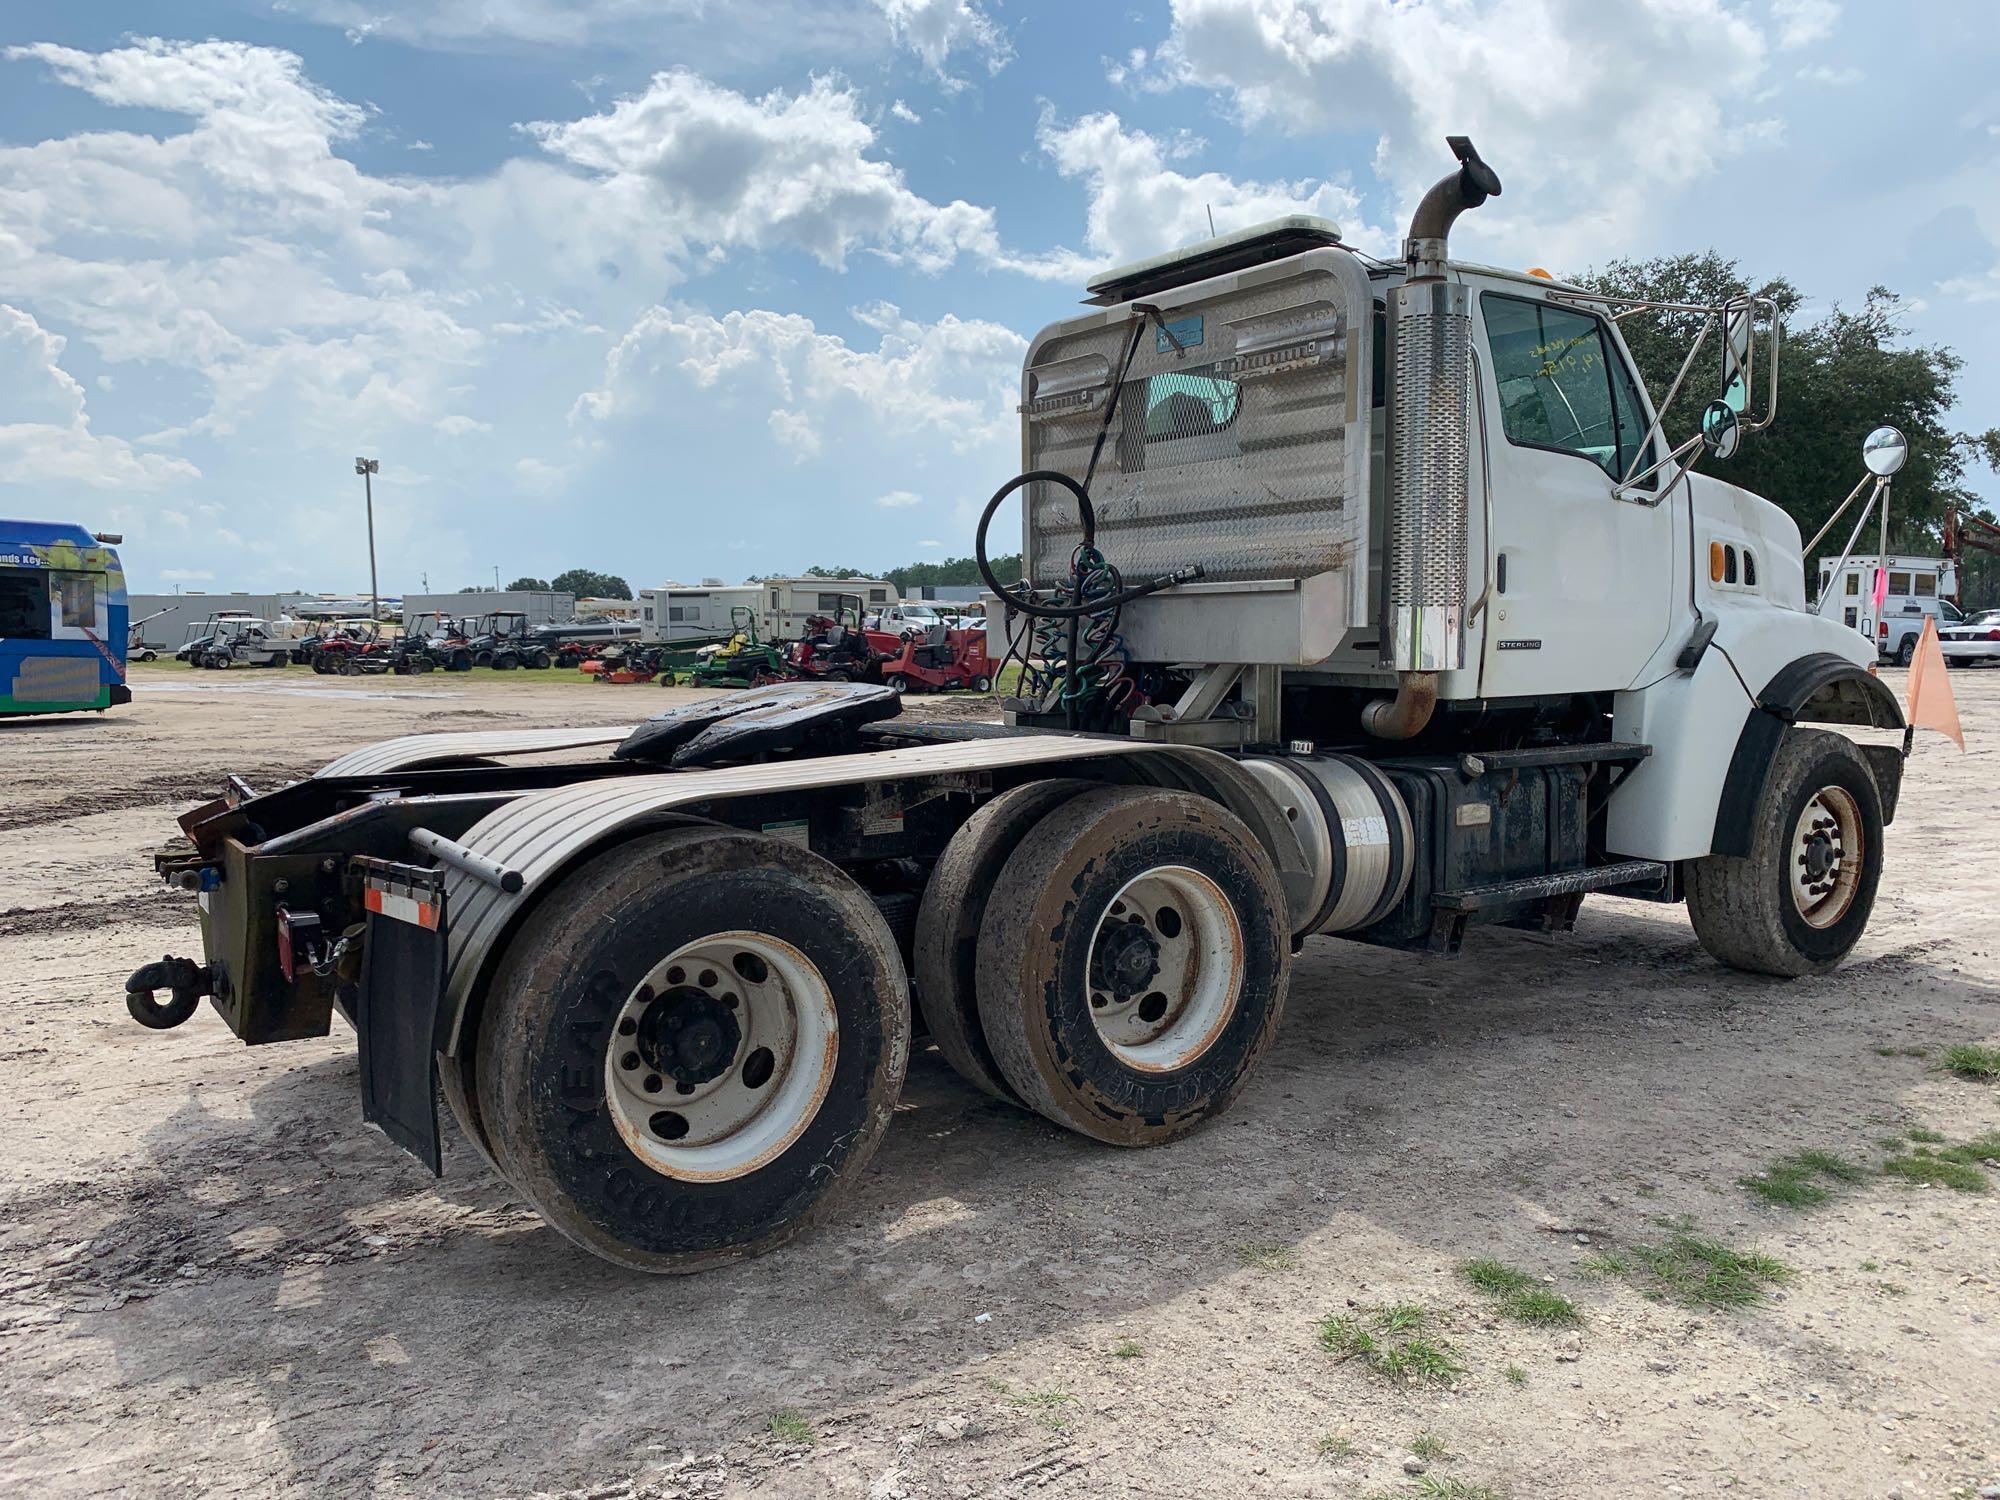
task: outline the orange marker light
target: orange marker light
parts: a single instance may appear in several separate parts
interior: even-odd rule
[[[1718,541],[1712,541],[1709,550],[1711,581],[1719,583],[1724,579],[1724,546]]]
[[[1534,278],[1553,281],[1555,279],[1549,271],[1540,267],[1532,267],[1525,273]]]

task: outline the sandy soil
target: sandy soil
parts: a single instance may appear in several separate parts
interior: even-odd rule
[[[1873,927],[1852,964],[1828,979],[1785,984],[1726,973],[1701,954],[1679,909],[1599,899],[1569,938],[1480,931],[1456,962],[1315,939],[1299,963],[1278,1047],[1228,1118],[1192,1139],[1150,1154],[1102,1149],[976,1095],[927,1051],[915,1057],[900,1119],[844,1217],[777,1256],[696,1279],[642,1280],[594,1261],[550,1233],[454,1138],[439,1183],[359,1123],[352,1037],[245,1050],[210,1012],[165,1035],[127,1020],[120,980],[136,963],[197,945],[187,905],[155,888],[143,853],[226,769],[269,781],[386,735],[510,721],[615,722],[649,712],[659,688],[580,689],[524,680],[339,683],[238,672],[225,681],[139,669],[135,704],[107,716],[0,724],[0,994],[0,1492],[45,1495],[457,1495],[1252,1496],[1442,1494],[1968,1496],[2000,1476],[2000,1173],[1975,1195],[1875,1175],[1889,1137],[1925,1127],[1956,1141],[2000,1127],[2000,1091],[1938,1070],[1941,1047],[2000,1038],[2000,825],[1993,819],[2000,673],[1956,677],[1974,753],[1919,742]],[[1729,1311],[1663,1299],[1636,1260],[1680,1227],[1783,1261],[1792,1277],[1762,1305]],[[1320,1347],[1318,1320],[1409,1302],[1465,1368],[1453,1387],[1411,1387]],[[1576,1300],[1583,1323],[1568,1333],[1511,1321],[1456,1268],[1491,1255]],[[1871,1168],[1815,1209],[1767,1206],[1738,1180],[1809,1147]],[[1404,1470],[1420,1431],[1442,1441],[1421,1479]],[[1602,1255],[1625,1257],[1630,1274],[1589,1274]]]

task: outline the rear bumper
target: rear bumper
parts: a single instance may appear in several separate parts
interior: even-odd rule
[[[1939,643],[1942,654],[1949,660],[1976,661],[2000,661],[2000,641],[1984,640],[1967,641],[1946,639],[1941,637]]]

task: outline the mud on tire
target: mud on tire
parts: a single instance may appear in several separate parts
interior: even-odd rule
[[[1882,804],[1879,788],[1862,752],[1846,737],[1822,730],[1790,728],[1781,741],[1755,814],[1750,853],[1744,856],[1709,855],[1684,866],[1688,911],[1700,945],[1721,963],[1741,970],[1792,978],[1834,969],[1858,942],[1871,913],[1883,862]]]
[[[984,1034],[1005,1079],[1027,1104],[1056,1122],[1107,1143],[1140,1146],[1172,1140],[1222,1111],[1240,1091],[1275,1033],[1287,993],[1290,957],[1283,895],[1269,858],[1250,830],[1224,807],[1188,793],[1105,787],[1081,794],[1041,821],[1007,860],[988,900],[979,938],[978,1006]]]
[[[647,1272],[692,1272],[770,1250],[801,1232],[850,1188],[886,1130],[905,1075],[909,1037],[908,984],[891,932],[869,898],[832,864],[778,840],[699,826],[649,835],[589,862],[552,891],[509,944],[478,1024],[477,1114],[504,1174],[561,1233],[602,1257]],[[688,1135],[689,1121],[720,1107],[717,1141]],[[776,1039],[788,1014],[796,1031],[789,1051]],[[756,1110],[741,1127],[724,1128],[737,1108]],[[643,1086],[658,1106],[632,1104]]]
[[[981,1027],[977,993],[980,929],[993,887],[1008,859],[1039,822],[1066,801],[1098,784],[1086,781],[1060,778],[1027,783],[1002,793],[976,811],[952,838],[933,870],[922,897],[915,931],[913,972],[919,1008],[942,1057],[963,1078],[1004,1103],[1022,1102],[1001,1072]]]

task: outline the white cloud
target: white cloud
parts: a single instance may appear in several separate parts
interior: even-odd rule
[[[662,231],[694,243],[761,250],[800,249],[838,270],[855,250],[866,249],[926,271],[941,271],[964,253],[995,261],[1001,257],[992,211],[960,200],[938,205],[910,190],[898,168],[869,154],[876,140],[855,93],[822,76],[799,95],[773,91],[755,99],[717,85],[684,68],[656,74],[644,94],[620,100],[610,111],[567,122],[535,122],[523,127],[553,155],[603,177],[608,192],[644,198]]]
[[[1470,134],[1507,185],[1507,195],[1477,215],[1476,232],[1548,263],[1578,262],[1631,245],[1634,229],[1683,188],[1747,145],[1769,142],[1774,130],[1748,114],[1769,46],[1758,25],[1724,0],[1394,0],[1173,0],[1172,30],[1153,55],[1148,87],[1201,87],[1225,94],[1246,128],[1297,133],[1379,132],[1375,167],[1406,207],[1451,164],[1443,145],[1446,134]]]
[[[16,484],[79,484],[100,489],[150,489],[200,477],[195,466],[182,458],[136,452],[130,442],[92,432],[83,387],[59,363],[67,341],[43,327],[30,313],[0,302],[0,416],[0,475]]]
[[[951,54],[961,50],[980,55],[990,75],[999,73],[1013,56],[1012,46],[1002,28],[983,10],[977,0],[873,0],[888,21],[895,40],[918,55],[930,71],[949,89],[962,89],[967,83],[947,72]]]
[[[1800,81],[1821,84],[1833,87],[1847,87],[1861,82],[1866,76],[1860,68],[1849,66],[1837,68],[1825,65],[1810,65],[1797,70],[1796,76]]]
[[[1841,16],[1841,6],[1837,0],[1772,0],[1771,12],[1778,29],[1777,41],[1780,48],[1791,49],[1805,46],[1826,38],[1836,30]]]
[[[908,490],[899,489],[888,492],[877,498],[875,503],[879,507],[894,509],[912,507],[922,503],[922,497],[914,492]]]
[[[553,464],[535,456],[525,456],[515,461],[514,471],[523,486],[538,494],[551,494],[561,489],[568,480],[568,470],[565,466]]]
[[[656,408],[667,391],[708,390],[755,405],[769,403],[772,432],[795,449],[816,454],[830,432],[942,435],[954,451],[969,451],[1011,434],[1026,339],[999,324],[947,315],[932,324],[913,321],[889,304],[874,304],[853,315],[879,337],[875,349],[856,348],[837,335],[820,332],[810,318],[767,310],[731,311],[720,318],[685,308],[655,307],[647,311],[608,354],[602,384],[578,398],[571,417],[580,424],[628,418]]]
[[[1167,160],[1199,147],[1199,142],[1164,143],[1143,131],[1127,131],[1116,114],[1103,112],[1061,126],[1052,114],[1044,114],[1037,141],[1063,176],[1083,179],[1089,190],[1085,242],[1101,263],[1117,263],[1142,258],[1208,237],[1211,211],[1217,232],[1224,233],[1284,214],[1305,213],[1331,218],[1352,237],[1360,212],[1356,195],[1344,185],[1320,181],[1241,182],[1213,171],[1190,176],[1167,167]]]
[[[893,101],[889,108],[889,114],[895,119],[908,124],[921,124],[921,116],[900,98]]]
[[[936,539],[922,539],[915,544],[921,548],[935,550],[942,550],[946,544]]]
[[[435,430],[446,437],[461,437],[477,432],[489,432],[493,430],[493,424],[461,414],[451,414],[432,423]]]

